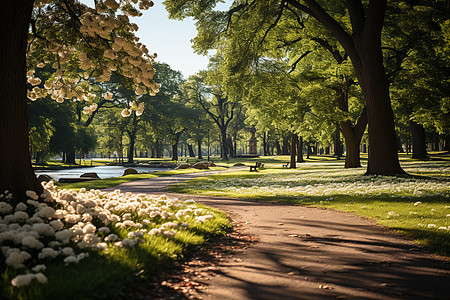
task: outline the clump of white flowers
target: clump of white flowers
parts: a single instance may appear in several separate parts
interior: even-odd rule
[[[11,284],[16,287],[26,286],[32,282],[47,283],[44,273],[46,269],[45,263],[51,260],[58,260],[67,266],[76,263],[89,256],[89,251],[104,251],[111,247],[133,248],[155,235],[172,238],[181,230],[185,230],[192,222],[205,222],[213,218],[213,214],[204,209],[200,209],[191,201],[183,202],[176,199],[171,199],[165,196],[154,196],[142,194],[122,193],[118,190],[109,192],[82,189],[78,192],[64,189],[60,190],[51,182],[43,182],[44,192],[40,197],[34,191],[27,191],[26,195],[29,199],[14,206],[7,202],[12,199],[8,191],[0,196],[0,254],[7,266],[24,272],[12,279]],[[40,203],[39,198],[45,201]]]

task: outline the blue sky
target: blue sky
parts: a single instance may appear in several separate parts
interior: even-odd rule
[[[143,16],[131,20],[140,27],[136,35],[142,39],[139,41],[146,45],[151,53],[155,52],[158,54],[157,61],[164,62],[170,65],[172,69],[180,71],[186,78],[207,67],[208,61],[208,57],[195,54],[191,46],[190,40],[196,36],[195,22],[191,19],[186,19],[182,21],[170,20],[161,0],[153,0],[154,6],[148,10],[143,12]],[[227,4],[219,4],[221,9],[228,8],[232,0],[227,0]]]

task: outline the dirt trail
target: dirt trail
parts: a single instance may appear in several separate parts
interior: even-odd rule
[[[348,213],[315,208],[254,201],[216,198],[177,194],[170,194],[181,199],[191,199],[224,210],[241,225],[239,229],[241,233],[257,238],[259,242],[246,249],[237,250],[235,254],[223,261],[213,277],[198,279],[209,286],[203,295],[203,299],[328,299],[336,298],[343,299],[450,299],[450,261],[427,253],[402,236],[396,235],[368,220]],[[205,175],[199,174],[181,175],[130,182],[116,187],[125,192],[133,192],[157,194],[165,193],[164,188],[170,184]]]

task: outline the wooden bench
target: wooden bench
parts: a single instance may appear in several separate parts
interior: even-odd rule
[[[260,162],[255,162],[257,163],[253,166],[249,166],[250,168],[250,172],[255,171],[257,171],[257,168],[263,168],[264,166],[265,165]]]
[[[290,162],[286,162],[288,163],[282,165],[282,167],[287,168],[289,167]]]

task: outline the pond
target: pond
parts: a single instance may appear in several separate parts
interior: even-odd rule
[[[35,171],[37,177],[38,175],[45,174],[50,176],[54,179],[58,180],[61,178],[79,178],[81,174],[95,172],[100,178],[104,178],[119,177],[123,175],[125,169],[129,167],[115,166],[98,166],[96,167],[90,167],[72,168],[60,170],[39,170]],[[140,173],[145,173],[162,171],[166,171],[171,169],[165,168],[141,167],[132,167]]]

